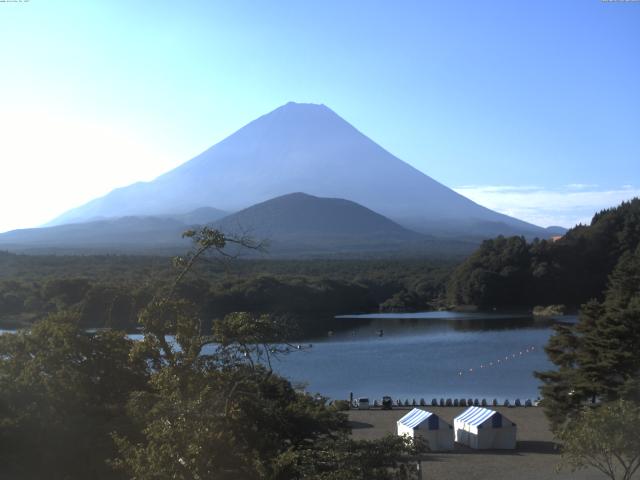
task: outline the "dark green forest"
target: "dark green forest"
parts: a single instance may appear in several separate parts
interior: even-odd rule
[[[640,241],[640,200],[636,199],[595,215],[590,226],[576,226],[558,241],[536,240],[528,242],[522,237],[500,237],[486,241],[462,263],[457,258],[431,259],[307,259],[303,260],[239,259],[229,262],[207,259],[197,265],[189,279],[181,284],[178,295],[199,305],[201,316],[209,322],[235,311],[287,315],[298,319],[303,334],[314,334],[340,327],[332,316],[339,314],[381,311],[411,311],[471,305],[482,309],[499,308],[530,309],[537,305],[563,304],[575,310],[590,299],[602,299],[608,278],[623,254],[634,251]],[[115,328],[132,331],[138,328],[138,314],[156,292],[170,282],[174,271],[169,257],[119,255],[67,256],[45,255],[22,255],[0,252],[0,329],[27,326],[51,313],[69,311],[77,314],[80,326],[86,328]]]
[[[580,225],[570,230],[558,241],[536,240],[530,243],[521,237],[501,237],[484,241],[480,247],[453,272],[447,288],[447,299],[450,304],[461,305],[474,305],[485,308],[516,306],[530,308],[537,305],[562,304],[574,309],[591,299],[602,299],[607,285],[608,278],[624,254],[634,252],[640,241],[640,199],[634,199],[617,207],[597,213],[589,226]]]
[[[432,260],[269,260],[237,259],[227,263],[204,258],[194,269],[189,278],[180,284],[177,295],[198,305],[201,310],[198,314],[209,322],[232,312],[241,311],[291,316],[298,320],[302,333],[313,334],[340,327],[339,323],[333,320],[333,315],[384,310],[426,310],[434,308],[444,299],[446,280],[455,264],[453,260],[436,261]],[[0,253],[0,329],[27,326],[51,313],[70,311],[77,315],[79,326],[86,328],[112,328],[134,331],[138,326],[138,314],[155,294],[173,280],[174,271],[170,258],[141,256],[35,256]]]

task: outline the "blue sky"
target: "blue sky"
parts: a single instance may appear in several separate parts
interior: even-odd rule
[[[0,230],[41,224],[65,210],[133,181],[149,180],[191,158],[251,120],[289,101],[324,103],[392,153],[436,179],[484,205],[542,225],[569,225],[588,220],[594,211],[640,194],[640,2],[610,2],[593,0],[356,2],[244,1],[106,1],[32,0],[20,3],[0,3],[0,59],[3,76],[0,92],[0,157],[4,171],[0,181],[0,202],[14,207],[0,215]]]

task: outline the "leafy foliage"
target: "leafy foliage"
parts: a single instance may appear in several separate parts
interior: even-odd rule
[[[528,244],[523,237],[499,238],[484,241],[479,249],[457,268],[452,275],[447,288],[447,300],[453,304],[464,304],[484,307],[564,304],[576,307],[593,298],[601,298],[607,284],[608,277],[625,253],[632,254],[640,242],[640,199],[634,199],[615,208],[602,211],[594,216],[590,226],[578,226],[570,230],[558,241],[536,240]]]
[[[78,328],[76,320],[61,316],[55,316],[39,323],[30,330],[0,336],[0,462],[3,472],[13,478],[103,478],[112,474],[106,460],[116,453],[110,434],[113,429],[126,432],[134,428],[124,412],[131,391],[144,391],[148,377],[146,363],[132,360],[129,356],[132,343],[122,333],[111,331],[89,334]]]
[[[296,453],[295,457],[299,478],[318,480],[407,480],[417,478],[418,473],[416,462],[426,448],[418,436],[415,441],[407,437],[387,436],[380,440],[374,441],[357,441],[344,437],[334,440],[321,441],[315,448]]]
[[[129,403],[129,416],[139,429],[136,435],[114,435],[120,455],[112,464],[131,478],[141,479],[170,478],[181,479],[204,478],[282,479],[297,478],[302,471],[297,459],[333,444],[332,450],[346,442],[347,424],[345,415],[327,407],[325,399],[296,392],[288,381],[275,375],[270,367],[270,356],[285,353],[278,345],[286,340],[287,325],[263,315],[255,316],[248,313],[234,313],[215,323],[210,333],[203,325],[195,305],[175,295],[197,259],[212,248],[218,249],[223,242],[215,231],[203,231],[198,234],[188,233],[196,239],[196,251],[176,263],[180,269],[175,282],[162,295],[155,298],[141,316],[145,334],[143,340],[134,348],[134,356],[153,366],[148,391],[134,392]],[[398,478],[404,456],[410,445],[394,444],[381,467],[379,458],[372,468],[383,468],[389,478]],[[358,465],[359,457],[351,454],[350,459]],[[304,462],[304,469],[313,467],[314,463]],[[394,456],[396,464],[391,465],[388,456]],[[175,331],[175,341],[170,336]]]
[[[640,426],[640,408],[636,402],[619,401],[596,408],[588,408],[582,411],[576,420],[568,425],[559,432],[559,437],[563,443],[562,454],[562,465],[570,467],[573,471],[590,466],[597,469],[612,480],[630,480],[640,467],[640,437],[638,433]]]
[[[486,307],[503,304],[512,305],[522,305],[527,299],[527,293],[523,287],[528,275],[530,264],[528,246],[524,237],[515,237],[505,238],[501,236],[493,240],[484,241],[478,250],[454,272],[449,285],[449,299],[455,303],[475,305]]]
[[[197,290],[182,289],[197,260],[210,250],[219,251],[228,240],[213,229],[187,233],[194,240],[195,250],[174,264],[179,268],[174,281],[165,283],[141,312],[139,320],[144,329],[144,340],[132,343],[121,333],[108,331],[91,334],[82,331],[81,312],[40,322],[30,330],[0,336],[0,438],[4,472],[15,478],[75,478],[192,479],[196,478],[245,479],[349,478],[408,479],[417,446],[407,439],[388,438],[378,442],[358,442],[350,439],[346,415],[326,404],[326,399],[296,391],[288,381],[272,372],[269,358],[289,351],[281,346],[292,329],[284,320],[250,313],[231,313],[209,326],[202,319]],[[72,280],[71,292],[90,292],[93,287]],[[66,294],[64,281],[54,289],[57,296]],[[42,458],[33,462],[33,452],[42,452]]]

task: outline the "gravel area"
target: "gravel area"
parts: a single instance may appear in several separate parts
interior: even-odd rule
[[[478,451],[456,444],[454,451],[446,453],[431,453],[426,455],[422,465],[422,479],[457,480],[470,480],[489,479],[493,480],[512,479],[522,480],[553,479],[561,480],[568,479],[592,480],[605,478],[600,472],[590,469],[573,473],[568,470],[555,471],[560,457],[542,409],[534,407],[525,408],[521,407],[516,408],[496,407],[504,416],[517,424],[518,429],[517,433],[518,445],[515,451]],[[378,438],[390,433],[396,434],[396,421],[408,412],[412,407],[399,407],[392,410],[353,410],[349,412],[354,438],[369,439]],[[463,411],[465,407],[419,407],[433,412],[452,425],[453,419]]]

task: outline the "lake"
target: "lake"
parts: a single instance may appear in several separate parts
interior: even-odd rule
[[[312,347],[280,357],[274,364],[274,370],[294,382],[306,382],[308,391],[337,399],[349,398],[350,391],[357,397],[363,396],[380,399],[385,394],[397,399],[424,399],[430,403],[432,398],[475,398],[521,400],[538,398],[539,381],[533,376],[533,371],[553,368],[543,349],[552,332],[553,319],[537,319],[524,315],[505,315],[445,312],[423,312],[408,314],[374,314],[336,317],[347,323],[353,321],[353,328],[311,340]],[[563,321],[573,321],[573,318],[563,317]]]
[[[489,402],[495,398],[502,403],[506,399],[534,399],[538,397],[539,382],[532,373],[553,368],[544,351],[544,347],[553,331],[554,319],[535,319],[527,315],[506,315],[446,312],[420,312],[407,314],[377,314],[336,316],[345,324],[345,328],[319,338],[312,338],[304,341],[312,346],[278,357],[273,363],[274,370],[296,384],[306,384],[307,391],[336,399],[347,399],[352,391],[355,398],[364,396],[376,400],[388,394],[395,399],[420,401],[423,397],[429,404],[432,398],[486,398]],[[562,322],[573,322],[576,318],[564,316]],[[140,338],[139,334],[130,338]]]

